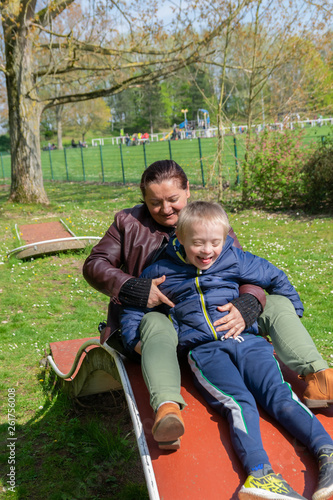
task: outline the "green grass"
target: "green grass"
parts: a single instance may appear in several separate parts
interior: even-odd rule
[[[14,388],[16,396],[16,493],[0,491],[0,499],[45,500],[105,499],[124,500],[139,500],[148,498],[130,420],[122,394],[118,393],[115,401],[109,394],[87,397],[79,402],[69,400],[55,389],[52,373],[40,366],[40,361],[49,350],[49,342],[61,340],[83,338],[97,334],[98,323],[106,318],[108,299],[91,288],[82,277],[81,269],[88,252],[71,253],[24,261],[5,257],[8,251],[18,246],[15,234],[15,225],[63,219],[78,236],[89,235],[100,236],[107,230],[116,211],[139,202],[140,193],[137,185],[118,186],[78,183],[50,183],[45,185],[50,202],[49,207],[8,203],[9,187],[0,187],[0,297],[1,301],[0,340],[1,390],[2,408],[0,424],[0,464],[2,484],[6,486],[8,470],[8,450],[6,446],[8,437],[7,402],[8,389]],[[333,366],[333,324],[332,253],[333,235],[332,218],[324,214],[312,218],[297,212],[273,213],[249,210],[239,212],[228,206],[231,224],[244,248],[268,259],[286,272],[299,292],[305,307],[304,322],[324,358]],[[192,188],[192,199],[214,198],[214,189]]]
[[[111,145],[83,148],[67,148],[63,150],[43,151],[41,153],[44,180],[73,181],[132,183],[138,183],[144,169],[153,162],[162,158],[172,158],[186,170],[191,184],[196,185],[215,185],[217,180],[217,167],[215,163],[216,149],[216,138],[202,138],[199,143],[198,139],[178,141],[166,141],[152,142],[144,147],[142,146],[131,147]],[[244,158],[244,143],[245,135],[238,134],[235,151],[234,137],[230,135],[225,135],[224,166],[224,179],[233,184],[236,180],[238,173],[238,166],[236,158],[240,161]],[[328,126],[321,127],[311,127],[304,129],[304,144],[313,141],[320,141],[322,137],[332,133],[332,128]],[[1,154],[0,177],[9,182],[10,176],[10,156]]]

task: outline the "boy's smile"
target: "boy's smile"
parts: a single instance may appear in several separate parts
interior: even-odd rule
[[[201,270],[209,269],[216,260],[220,254],[225,240],[225,233],[223,227],[211,222],[196,222],[191,225],[182,237],[177,236],[179,241],[184,247],[186,253],[187,261],[196,267]]]

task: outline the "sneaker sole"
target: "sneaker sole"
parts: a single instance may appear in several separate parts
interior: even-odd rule
[[[260,500],[264,499],[269,500],[295,500],[295,497],[288,496],[277,494],[267,490],[255,488],[249,489],[247,488],[239,491],[238,496],[239,500]],[[303,496],[298,498],[304,498]]]
[[[333,486],[330,487],[321,489],[317,493],[316,491],[312,497],[312,500],[329,500],[333,499]]]
[[[160,443],[171,443],[178,440],[184,433],[185,430],[183,422],[174,414],[167,414],[157,425],[153,431],[153,436],[156,441]]]
[[[325,408],[329,407],[329,405],[333,404],[333,400],[312,400],[304,399],[304,404],[309,408]]]
[[[179,439],[176,440],[171,442],[159,442],[158,445],[160,449],[165,450],[173,451],[181,449],[180,448],[181,440]]]

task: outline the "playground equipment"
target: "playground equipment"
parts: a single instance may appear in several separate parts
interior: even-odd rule
[[[8,252],[7,256],[16,255],[17,258],[22,259],[34,257],[38,257],[42,255],[73,250],[83,249],[94,241],[100,239],[100,237],[90,236],[76,236],[68,227],[62,219],[55,221],[33,224],[22,225],[19,229],[15,223],[15,230],[17,241],[22,245]]]
[[[160,140],[160,141],[167,140],[170,138],[173,132],[173,128],[167,135],[161,137]]]
[[[149,403],[149,395],[142,378],[140,365],[129,361],[112,348],[112,343],[109,339],[103,342],[96,337],[85,339],[68,340],[49,344],[51,353],[48,357],[49,363],[62,382],[62,386],[67,393],[75,397],[122,388],[127,402],[137,442],[150,500],[236,500],[238,491],[245,480],[245,474],[232,448],[227,422],[210,408],[193,386],[191,372],[186,362],[181,364],[182,376],[182,394],[187,404],[183,412],[186,431],[182,438],[181,449],[176,452],[161,451],[152,436],[151,430],[154,420],[154,415]],[[293,438],[260,409],[262,438],[274,470],[282,475],[294,489],[307,498],[311,498],[316,486],[318,472],[315,461],[304,447],[294,442]],[[282,365],[282,369],[285,379],[292,383],[294,391],[300,397],[306,386],[295,374]],[[333,407],[321,410],[317,416],[329,433],[333,433]]]
[[[197,114],[197,119],[198,127],[199,127],[207,129],[210,127],[210,120],[209,113],[207,110],[203,109],[198,109]]]

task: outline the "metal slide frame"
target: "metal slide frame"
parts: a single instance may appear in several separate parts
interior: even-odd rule
[[[96,338],[85,342],[81,345],[76,355],[72,366],[69,372],[65,374],[61,372],[50,354],[47,359],[57,376],[63,379],[71,379],[83,354],[88,352],[85,350],[90,346],[97,346],[107,351],[114,360],[119,374],[133,425],[145,477],[150,500],[160,500],[158,489],[148,446],[146,440],[140,416],[127,372],[121,355],[116,351],[105,343],[101,344]]]

